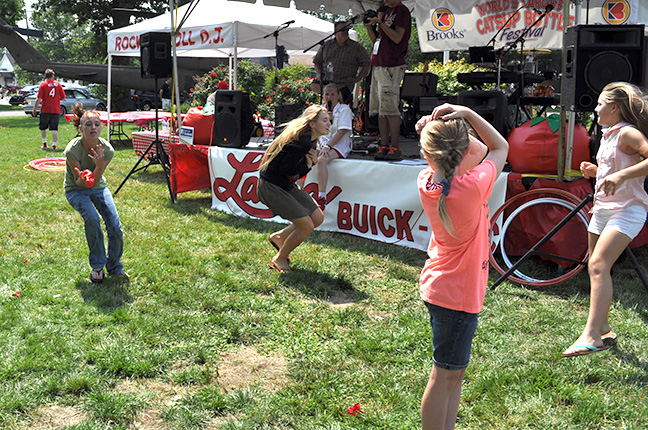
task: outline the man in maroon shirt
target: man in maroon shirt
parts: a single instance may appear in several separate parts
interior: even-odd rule
[[[46,80],[40,84],[36,100],[33,107],[32,116],[37,116],[37,108],[41,103],[39,126],[41,133],[43,149],[47,149],[47,143],[46,132],[48,128],[52,131],[52,149],[56,151],[56,147],[58,136],[58,128],[60,113],[60,101],[65,99],[65,93],[60,83],[54,80],[55,74],[52,69],[46,69],[45,74]]]
[[[385,0],[384,4],[390,9],[374,18],[363,17],[363,22],[374,45],[372,56],[372,80],[371,84],[369,114],[379,114],[379,129],[381,140],[380,146],[375,155],[375,159],[384,160],[401,160],[402,156],[399,144],[399,138],[401,121],[399,105],[400,99],[400,87],[406,68],[405,56],[408,48],[411,31],[411,15],[409,9],[399,0]],[[377,32],[371,26],[378,24]]]

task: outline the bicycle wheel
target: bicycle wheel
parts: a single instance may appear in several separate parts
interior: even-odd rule
[[[489,255],[490,264],[502,275],[517,263],[511,260],[507,247],[507,239],[510,246],[518,248],[514,254],[522,256],[542,238],[551,228],[533,232],[534,239],[529,243],[521,246],[512,233],[506,236],[514,222],[520,223],[523,218],[535,219],[546,211],[557,217],[557,224],[580,203],[581,199],[570,193],[559,189],[541,188],[521,193],[506,201],[492,216],[490,233],[491,245]],[[550,260],[563,267],[563,271],[551,270],[540,263],[537,258],[530,258],[509,276],[511,281],[534,286],[547,286],[557,284],[574,276],[581,271],[586,264],[589,256],[587,245],[587,232],[590,216],[585,209],[581,209],[563,228],[569,235],[570,249],[560,249],[550,241],[535,251],[533,256],[538,256],[545,261]],[[505,211],[512,211],[500,226],[497,219],[504,215]],[[582,249],[578,249],[576,258],[569,255],[574,253],[573,243],[579,244]],[[495,254],[499,248],[502,264],[498,260]]]

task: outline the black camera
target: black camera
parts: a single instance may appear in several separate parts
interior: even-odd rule
[[[374,18],[378,16],[377,12],[374,10],[370,9],[365,11],[363,21],[365,24],[369,23],[369,18]]]

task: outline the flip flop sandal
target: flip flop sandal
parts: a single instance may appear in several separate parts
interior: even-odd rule
[[[604,344],[602,347],[598,347],[591,345],[573,345],[569,347],[566,351],[561,354],[562,357],[565,358],[580,356],[586,355],[603,351],[608,349],[612,346],[608,344]],[[579,351],[572,351],[577,348],[584,348]]]
[[[601,338],[605,345],[611,344],[615,343],[617,339],[617,335],[615,332],[609,331],[609,332],[602,335]]]
[[[269,243],[279,252],[280,250],[279,246],[269,238],[268,239]],[[287,261],[289,265],[291,262],[290,257],[287,257]]]
[[[90,275],[90,278],[91,282],[96,283],[102,283],[104,280],[104,272],[103,268],[99,268],[101,269],[93,269]]]
[[[277,265],[274,261],[272,261],[267,265],[272,269],[273,269],[282,274],[291,272],[292,270],[289,268],[283,269]]]

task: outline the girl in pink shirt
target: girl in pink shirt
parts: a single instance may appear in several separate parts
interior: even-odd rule
[[[477,325],[477,316],[482,307],[488,279],[488,246],[489,211],[487,202],[496,179],[501,172],[508,154],[508,144],[492,125],[468,107],[445,104],[436,108],[430,116],[422,118],[416,126],[421,134],[421,153],[430,166],[419,174],[418,185],[421,201],[432,230],[428,251],[428,257],[420,277],[421,296],[429,312],[433,335],[433,369],[422,400],[421,413],[423,429],[454,429],[460,399],[462,383],[469,360],[472,341]],[[483,152],[476,162],[470,154],[484,145],[469,134],[470,124],[486,144],[489,151],[483,162],[477,164],[483,157]]]
[[[644,226],[648,209],[648,196],[643,186],[644,178],[648,173],[648,96],[633,84],[616,82],[606,85],[600,95],[595,110],[598,116],[598,124],[606,128],[597,155],[597,165],[584,161],[579,168],[586,178],[596,177],[595,193],[592,218],[588,228],[590,255],[588,265],[591,288],[590,308],[587,323],[580,337],[566,350],[562,353],[562,357],[572,357],[607,350],[616,338],[616,334],[611,331],[608,316],[613,294],[611,267],[623,251]]]

